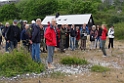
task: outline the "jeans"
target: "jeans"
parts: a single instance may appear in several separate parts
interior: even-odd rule
[[[52,63],[53,61],[54,49],[56,47],[52,46],[47,46],[48,54],[47,61],[48,63]]]
[[[113,42],[114,38],[109,38],[108,50],[110,47],[110,45],[112,49],[113,47]]]
[[[106,40],[101,40],[101,49],[103,53],[104,56],[107,56],[106,52],[105,47]]]
[[[18,41],[15,39],[12,41],[13,43],[14,48],[18,47],[17,46]]]
[[[12,41],[8,42],[6,40],[6,44],[5,48],[6,52],[11,52],[12,49],[13,51],[13,42]]]
[[[39,63],[40,61],[41,63],[40,52],[40,43],[33,43],[32,46],[32,60],[33,60]]]
[[[76,37],[70,37],[70,47],[73,51],[75,49],[76,39]]]

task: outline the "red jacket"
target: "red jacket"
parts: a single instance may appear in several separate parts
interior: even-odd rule
[[[78,30],[77,33],[76,40],[80,40],[80,30]]]
[[[54,29],[52,28],[49,27],[51,26],[47,27],[45,34],[46,42],[47,45],[50,46],[57,46],[56,33]]]
[[[107,30],[105,27],[102,31],[101,40],[106,40],[108,31]]]

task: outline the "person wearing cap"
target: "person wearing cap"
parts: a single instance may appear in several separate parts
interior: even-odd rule
[[[96,48],[96,44],[97,40],[98,32],[96,29],[96,27],[97,26],[93,25],[91,30],[90,33],[90,39],[91,43],[90,48],[91,50]]]
[[[24,28],[25,30],[25,25],[27,24],[27,20],[23,20],[23,24],[21,30],[21,32]]]
[[[17,46],[17,44],[20,40],[20,32],[21,32],[19,27],[17,26],[18,22],[19,21],[15,20],[13,21],[13,25],[10,26],[7,34],[8,38],[8,41],[11,45],[11,49],[18,47]]]
[[[11,48],[10,45],[10,43],[8,39],[8,35],[6,34],[8,34],[9,26],[10,26],[9,22],[6,22],[3,32],[3,37],[5,38],[6,42],[5,49],[6,53],[9,53],[10,52],[9,47]]]
[[[36,22],[32,27],[33,29],[31,35],[32,33],[31,41],[30,39],[30,44],[32,44],[32,60],[38,63],[41,63],[40,53],[40,49],[41,37],[40,27],[41,23],[41,19],[39,17],[38,19],[37,17]]]

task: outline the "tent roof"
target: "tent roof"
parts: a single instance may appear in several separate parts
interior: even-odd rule
[[[91,14],[81,14],[79,15],[61,15],[57,18],[56,19],[57,23],[60,24],[78,24],[76,25],[80,24],[78,25],[83,24],[86,23],[87,25],[91,17]],[[42,22],[43,25],[47,25],[48,22],[51,22],[52,19],[56,17],[54,16],[46,16]]]

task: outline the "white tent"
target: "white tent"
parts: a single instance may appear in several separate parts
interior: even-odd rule
[[[93,22],[93,19],[91,14],[82,14],[78,15],[61,15],[57,18],[56,18],[57,24],[61,25],[62,24],[71,24],[80,25],[85,24],[83,23],[89,24],[89,22]],[[47,25],[48,22],[51,22],[52,19],[56,17],[55,16],[46,16],[42,22],[43,25]]]

